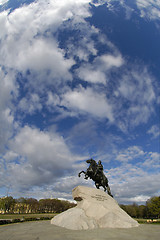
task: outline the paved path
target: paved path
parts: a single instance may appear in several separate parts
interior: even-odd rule
[[[85,230],[68,230],[64,228],[58,227],[50,224],[50,221],[39,221],[35,222],[27,222],[0,226],[0,240],[113,240],[160,240],[160,225],[148,225],[144,224],[136,228],[124,229],[107,229]]]

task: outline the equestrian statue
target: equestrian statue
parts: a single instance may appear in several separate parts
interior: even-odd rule
[[[92,179],[95,183],[96,188],[97,188],[98,190],[101,185],[104,189],[105,192],[107,189],[107,193],[111,196],[113,197],[111,193],[111,192],[110,188],[108,184],[108,180],[106,176],[104,175],[103,170],[103,166],[100,160],[98,161],[98,165],[96,161],[91,158],[91,159],[85,161],[89,164],[90,164],[86,172],[85,171],[81,171],[78,175],[80,177],[82,172],[83,173],[85,174],[84,180],[85,179],[87,180],[88,178]]]

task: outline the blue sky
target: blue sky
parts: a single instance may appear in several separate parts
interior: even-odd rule
[[[159,111],[160,99],[159,95],[160,57],[160,3],[155,0],[136,0],[132,1],[102,0],[97,1],[85,0],[10,1],[0,0],[0,7],[0,111],[0,197],[7,194],[17,197],[25,197],[46,198],[50,197],[72,199],[71,194],[72,189],[78,185],[94,186],[91,180],[87,181],[77,176],[79,171],[84,170],[88,167],[84,160],[92,157],[96,160],[101,160],[113,194],[119,203],[143,203],[152,196],[160,194],[160,118]]]

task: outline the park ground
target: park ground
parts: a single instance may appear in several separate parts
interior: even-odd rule
[[[142,224],[138,227],[126,229],[107,228],[103,229],[85,230],[70,230],[53,225],[48,221],[35,221],[33,222],[26,222],[13,224],[1,225],[0,228],[0,240],[10,240],[8,239],[17,240],[73,240],[128,240],[159,240],[160,232],[160,224]]]

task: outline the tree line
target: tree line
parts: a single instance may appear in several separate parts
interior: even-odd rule
[[[9,196],[9,197],[0,198],[0,213],[59,213],[76,206],[76,204],[65,200],[53,199],[42,199],[38,200],[33,198],[26,198],[20,197],[22,198],[14,199],[13,197]],[[151,219],[155,218],[160,219],[160,196],[158,197],[154,196],[156,197],[151,197],[146,203],[145,205],[136,205],[138,204],[134,203],[131,205],[126,205],[122,204],[119,206],[131,216],[131,217],[136,218],[142,218]]]
[[[131,205],[125,205],[121,204],[120,207],[130,215],[131,217],[136,218],[153,219],[160,219],[160,196],[156,196],[152,197],[148,200],[147,201],[145,205],[138,205],[135,203],[134,203]]]
[[[11,196],[8,197],[0,198],[0,213],[59,213],[64,211],[77,205],[75,204],[65,200],[53,199],[42,199],[38,200],[33,198],[26,198],[20,197],[22,198],[15,199]]]

